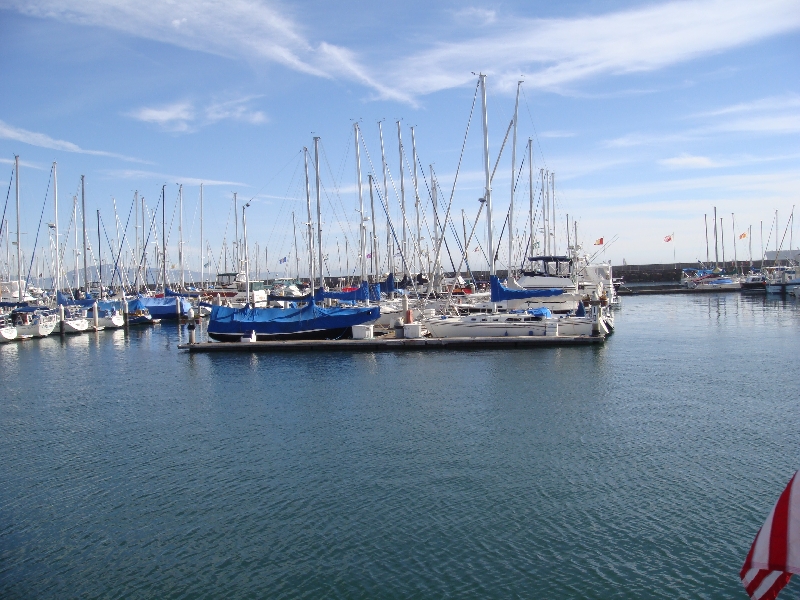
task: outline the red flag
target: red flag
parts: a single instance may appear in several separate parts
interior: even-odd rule
[[[671,242],[673,238],[672,234],[664,237],[664,242]]]
[[[604,243],[604,238],[602,237],[595,241],[594,245],[603,245]]]
[[[797,471],[783,492],[756,536],[740,573],[740,577],[747,593],[754,600],[774,600],[783,587],[787,584],[793,573],[800,573],[800,488],[793,490],[797,477]]]

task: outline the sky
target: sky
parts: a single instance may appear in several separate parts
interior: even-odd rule
[[[399,121],[404,151],[404,183],[410,239],[416,234],[410,127],[414,127],[423,218],[420,247],[432,244],[431,168],[438,183],[439,210],[452,214],[443,266],[459,260],[453,233],[472,227],[484,192],[483,141],[476,73],[486,73],[490,164],[498,164],[492,183],[494,237],[500,269],[508,265],[506,219],[512,190],[512,139],[500,150],[514,113],[516,84],[522,80],[517,125],[514,262],[520,261],[529,236],[528,139],[533,150],[535,205],[540,206],[540,168],[554,173],[556,206],[555,249],[566,247],[567,217],[577,222],[578,242],[591,254],[615,264],[706,260],[705,220],[712,233],[715,206],[728,260],[761,256],[761,243],[785,248],[800,230],[787,224],[800,195],[800,0],[621,1],[377,3],[310,0],[287,3],[254,0],[142,2],[131,0],[0,0],[0,185],[8,190],[7,217],[13,242],[17,233],[12,173],[15,154],[20,157],[22,248],[28,262],[38,234],[38,257],[47,256],[47,223],[53,221],[52,162],[57,162],[60,235],[69,267],[74,261],[72,207],[83,174],[92,256],[97,257],[97,210],[102,218],[101,253],[108,262],[119,238],[130,255],[134,229],[131,208],[137,192],[160,227],[160,194],[165,189],[169,264],[178,263],[178,192],[182,184],[184,253],[187,266],[198,271],[203,247],[212,272],[224,269],[223,241],[227,242],[229,267],[234,236],[233,195],[236,191],[239,220],[245,201],[251,266],[270,276],[308,272],[303,146],[310,149],[312,204],[315,200],[314,137],[319,136],[323,242],[329,272],[355,271],[359,244],[354,122],[359,124],[365,218],[371,218],[368,175],[375,175],[376,232],[382,261],[386,256],[385,198],[397,237],[401,237]],[[473,269],[486,268],[485,210],[468,253]],[[378,123],[382,123],[389,180],[385,196]],[[204,187],[204,243],[200,241],[199,183]],[[536,238],[541,239],[541,216],[537,210]],[[5,266],[6,229],[0,261]]]

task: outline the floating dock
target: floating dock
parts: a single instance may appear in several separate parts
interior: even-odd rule
[[[562,336],[488,337],[472,338],[468,337],[448,338],[399,338],[384,336],[371,339],[259,341],[253,342],[208,342],[178,345],[179,350],[187,350],[192,353],[237,352],[286,352],[309,351],[331,351],[335,350],[354,351],[432,350],[443,349],[449,350],[472,349],[527,348],[596,345],[605,343],[606,335],[598,336]]]

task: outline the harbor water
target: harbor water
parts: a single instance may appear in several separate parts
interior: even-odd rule
[[[191,355],[176,349],[189,335],[175,324],[0,345],[0,597],[7,598],[746,598],[737,575],[756,532],[800,462],[800,309],[797,301],[733,294],[626,297],[614,334],[604,346],[521,350]],[[800,583],[793,581],[784,595],[797,598]]]

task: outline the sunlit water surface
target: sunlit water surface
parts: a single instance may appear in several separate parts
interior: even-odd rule
[[[271,355],[267,354],[189,355],[175,348],[188,334],[174,325],[8,344],[0,348],[0,597],[5,598],[510,598],[745,598],[737,575],[753,537],[800,461],[800,310],[796,302],[728,294],[626,298],[613,337],[600,348]]]

